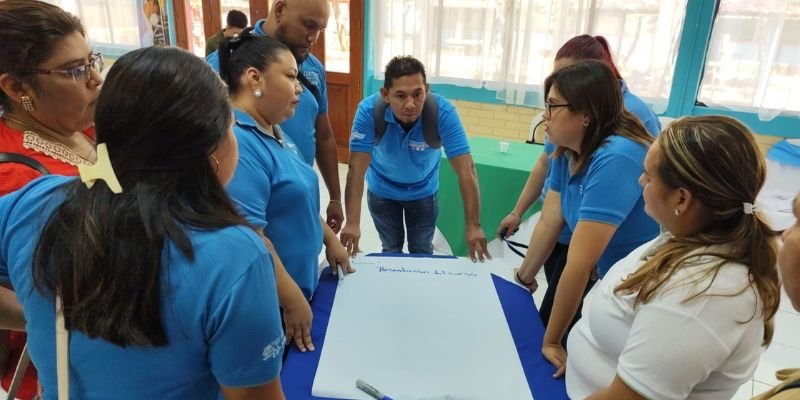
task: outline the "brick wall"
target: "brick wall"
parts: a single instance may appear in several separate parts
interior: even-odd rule
[[[542,110],[532,108],[504,105],[481,103],[458,100],[451,101],[456,108],[468,135],[473,136],[481,136],[522,141],[526,140],[529,134],[531,119]],[[773,144],[783,139],[782,137],[756,134],[755,138],[758,145],[765,154]],[[541,141],[542,139],[537,134],[537,139]]]

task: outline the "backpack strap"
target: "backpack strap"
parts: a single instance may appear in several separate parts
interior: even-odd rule
[[[321,94],[317,86],[312,83],[302,72],[298,72],[297,77],[298,81],[310,91],[317,101],[319,103],[321,103],[320,98]]]
[[[41,163],[30,157],[21,154],[13,153],[0,153],[0,163],[16,163],[25,165],[37,171],[43,175],[49,175],[49,171]]]
[[[376,103],[375,102],[373,117],[374,115],[375,133],[375,145],[377,145],[385,132],[387,127],[387,123],[385,119],[385,111],[388,105],[381,96],[377,96]]]
[[[423,134],[426,143],[432,148],[436,149],[441,147],[441,140],[438,130],[438,103],[433,93],[429,91],[426,96],[426,98],[421,115]],[[377,96],[373,114],[375,126],[375,145],[377,145],[388,127],[384,117],[387,104],[382,97]]]
[[[437,149],[441,147],[441,139],[438,130],[438,104],[436,98],[430,90],[427,94],[422,113],[422,126],[425,142],[432,148]]]

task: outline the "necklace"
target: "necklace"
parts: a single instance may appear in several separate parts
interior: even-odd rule
[[[92,151],[90,150],[89,154],[85,156],[80,154],[75,150],[58,140],[53,136],[35,129],[29,124],[18,119],[3,115],[2,118],[15,123],[24,128],[23,143],[23,147],[43,153],[51,157],[74,166],[83,165],[93,165],[94,163],[91,159]],[[91,143],[92,140],[81,133],[85,139]]]

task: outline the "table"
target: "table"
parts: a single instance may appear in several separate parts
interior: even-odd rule
[[[478,177],[480,192],[480,223],[490,241],[493,237],[500,222],[513,209],[534,165],[544,150],[543,146],[521,142],[510,142],[508,153],[500,153],[499,148],[499,140],[485,137],[470,137],[469,142]],[[443,152],[440,168],[438,201],[439,211],[436,226],[448,242],[454,256],[466,256],[468,248],[465,238],[465,227],[463,203],[457,177]],[[541,209],[541,201],[537,201],[522,217],[523,220]]]
[[[493,275],[493,281],[521,362],[524,373],[534,398],[552,400],[568,399],[563,379],[556,380],[552,378],[555,368],[541,356],[541,348],[544,330],[531,296],[527,291],[504,279]],[[293,346],[289,349],[281,374],[282,386],[287,399],[326,399],[311,395],[314,378],[324,345],[327,327],[330,317],[338,280],[327,267],[322,273],[319,285],[311,302],[314,318],[311,334],[316,351],[303,353]],[[400,257],[450,258],[450,256],[437,256],[406,254],[372,254],[368,256]]]

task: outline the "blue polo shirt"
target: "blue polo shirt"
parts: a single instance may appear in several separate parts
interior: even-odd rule
[[[570,163],[566,153],[552,160],[551,169],[550,190],[560,193],[562,214],[569,228],[573,233],[579,221],[594,221],[615,225],[617,229],[597,264],[598,275],[602,278],[612,265],[642,244],[656,237],[659,232],[658,224],[645,213],[641,186],[638,180],[643,171],[643,163],[647,148],[643,145],[621,136],[611,135],[591,156],[588,166],[575,176],[570,173]]]
[[[321,62],[313,55],[309,53],[308,57],[298,66],[300,71],[319,91],[319,98],[315,97],[303,84],[303,91],[299,97],[299,103],[293,116],[282,123],[281,127],[286,134],[291,137],[297,146],[304,161],[309,165],[313,165],[316,153],[316,124],[317,118],[328,111],[328,101],[325,69]],[[219,71],[219,55],[216,50],[205,59],[217,73]],[[253,36],[267,36],[263,29],[264,19],[256,23],[252,32]]]
[[[441,157],[441,148],[435,149],[429,147],[425,140],[420,116],[407,133],[395,118],[391,108],[387,106],[384,115],[387,127],[379,143],[375,146],[375,134],[374,107],[381,94],[377,93],[362,100],[359,104],[353,124],[350,141],[350,151],[371,153],[372,159],[367,171],[366,178],[370,192],[384,198],[401,201],[417,200],[433,195],[438,191],[439,173],[439,165]],[[436,97],[438,105],[438,130],[447,158],[451,159],[470,152],[467,136],[455,109],[447,99],[435,93],[430,93]]]
[[[649,106],[634,94],[628,90],[627,84],[622,79],[620,83],[623,96],[624,108],[638,118],[645,128],[652,136],[657,137],[661,130],[661,124],[656,114],[651,110]],[[572,233],[568,227],[565,227],[560,234],[558,241],[563,244],[569,244]],[[557,148],[545,136],[544,150],[548,157]],[[542,199],[545,196],[549,186],[550,173],[548,172],[542,189]],[[548,159],[548,170],[551,171],[552,161]]]
[[[91,338],[73,329],[69,338],[71,399],[221,399],[220,386],[245,387],[259,385],[278,377],[284,341],[279,311],[274,270],[270,255],[258,235],[248,227],[232,226],[214,231],[186,230],[194,250],[194,260],[190,261],[170,242],[163,251],[161,275],[162,295],[162,319],[169,343],[163,347],[119,346],[98,338]],[[18,191],[0,198],[0,281],[11,281],[24,308],[29,353],[37,368],[46,399],[57,399],[54,298],[35,289],[31,273],[31,261],[41,231],[53,212],[63,201],[65,185],[76,182],[74,177],[46,176],[33,181]]]
[[[234,132],[238,140],[239,160],[234,176],[227,189],[237,206],[248,221],[263,231],[272,242],[287,271],[303,292],[309,300],[318,284],[318,259],[323,243],[323,233],[319,214],[320,206],[319,184],[316,172],[301,159],[298,148],[289,136],[283,136],[283,144],[262,131],[250,115],[238,109],[234,111],[236,121]],[[275,126],[279,132],[281,127]]]

